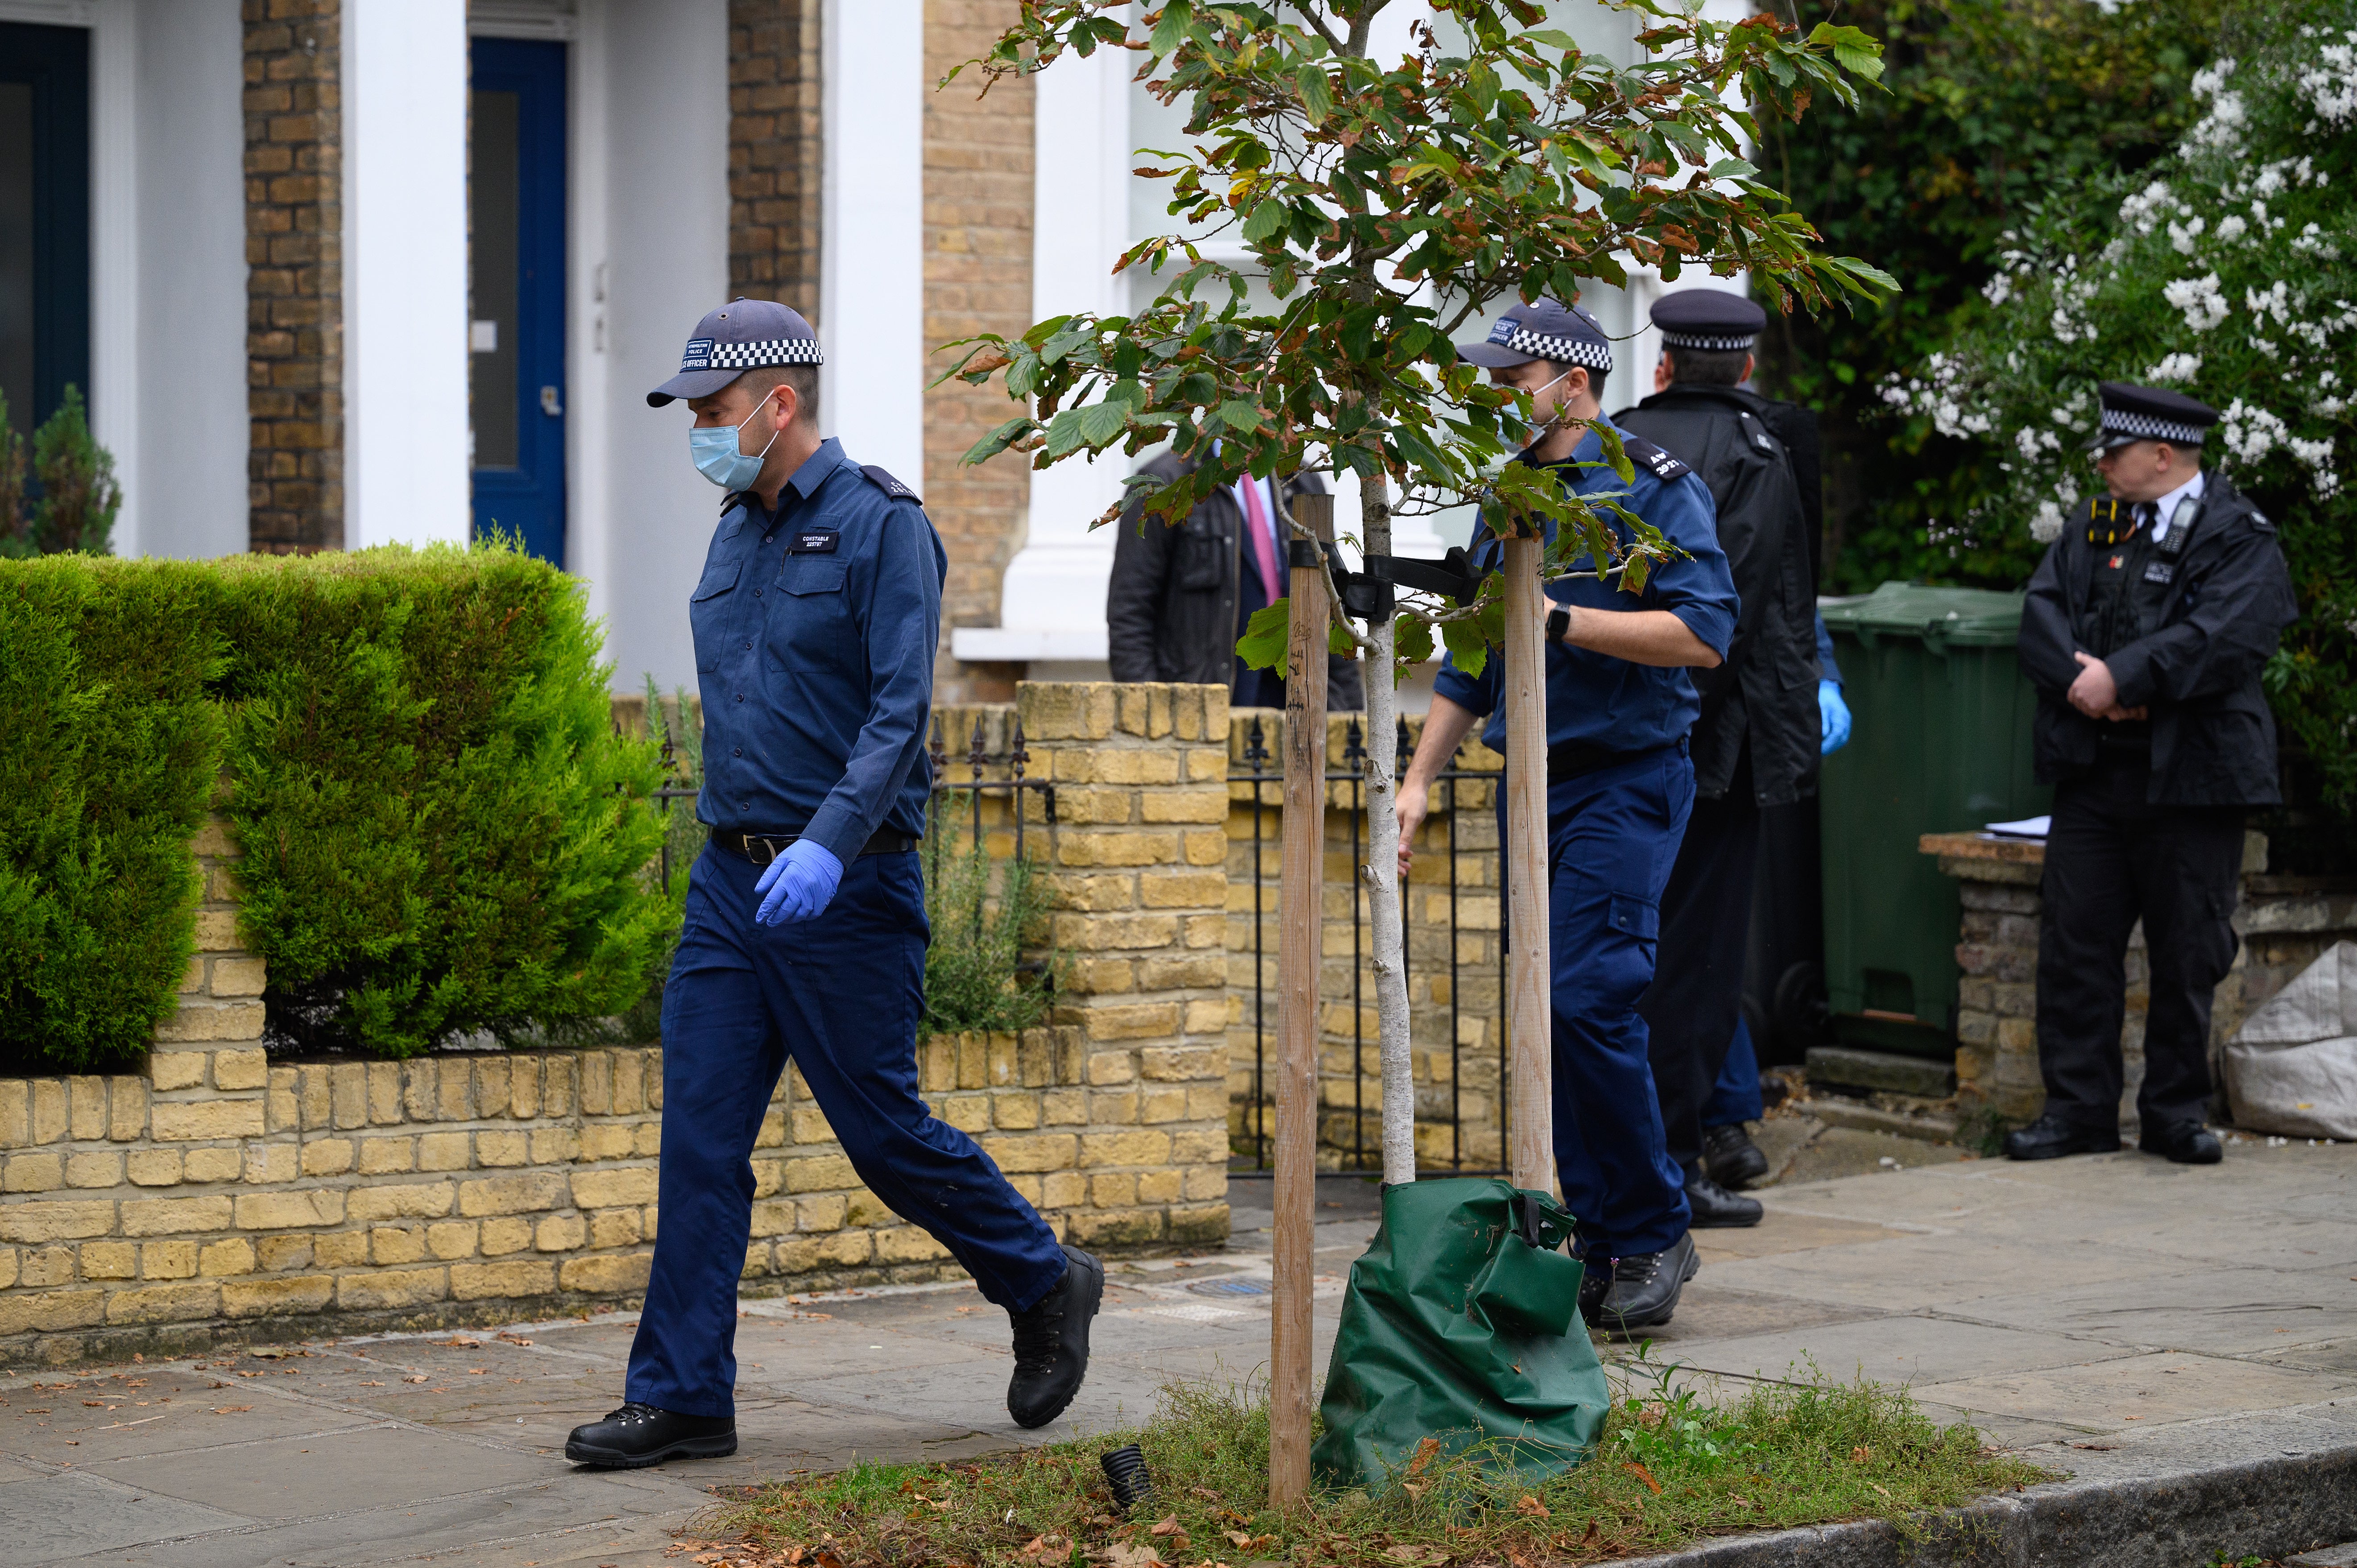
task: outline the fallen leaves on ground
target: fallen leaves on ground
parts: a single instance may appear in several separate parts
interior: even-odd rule
[[[251,1405],[237,1405],[225,1407],[215,1407],[211,1412],[217,1415],[248,1412],[255,1408]]]
[[[1656,1496],[1661,1495],[1663,1489],[1661,1484],[1643,1464],[1632,1461],[1625,1463],[1620,1466],[1623,1470],[1634,1476],[1641,1481]]]
[[[1543,1519],[1551,1517],[1550,1509],[1534,1495],[1524,1494],[1515,1503],[1515,1512],[1529,1518]]]

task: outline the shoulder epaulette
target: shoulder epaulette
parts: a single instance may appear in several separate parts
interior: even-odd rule
[[[879,466],[863,465],[860,469],[864,476],[893,499],[907,499],[921,505],[921,499],[915,491]]]
[[[1650,472],[1659,480],[1673,481],[1692,472],[1685,464],[1662,448],[1640,437],[1623,435],[1623,449],[1633,464]]]

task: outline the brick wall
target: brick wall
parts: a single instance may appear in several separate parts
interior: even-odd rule
[[[1956,1063],[1959,1101],[1967,1108],[1984,1108],[2022,1122],[2038,1115],[2045,1101],[2037,1053],[2036,962],[2041,915],[2042,843],[1988,842],[1971,834],[1925,835],[1921,848],[1960,883],[1959,1004]],[[2357,893],[2321,890],[2298,879],[2265,876],[2263,839],[2247,852],[2241,901],[2233,921],[2242,940],[2232,967],[2213,995],[2211,1038],[2214,1052],[2246,1019],[2337,941],[2357,938]],[[2143,1072],[2143,1040],[2148,1000],[2147,958],[2140,923],[2131,936],[2125,966],[2127,987],[2122,1037],[2125,1069],[2121,1118],[2132,1122]]]
[[[1407,965],[1418,1162],[1429,1171],[1502,1165],[1501,914],[1495,782],[1479,778],[1436,785],[1405,888]],[[1328,716],[1319,1083],[1319,1160],[1329,1167],[1380,1165],[1382,1093],[1378,1022],[1372,985],[1353,985],[1372,959],[1364,886],[1355,870],[1367,843],[1362,805],[1350,775],[1356,717]],[[1274,1081],[1255,1066],[1276,1052],[1282,824],[1280,783],[1237,779],[1229,784],[1226,835],[1230,1125],[1236,1150],[1248,1158],[1273,1126]],[[1281,772],[1286,716],[1281,710],[1239,709],[1229,718],[1228,764],[1238,774]],[[1476,772],[1500,769],[1503,759],[1470,738],[1459,753],[1458,768]],[[1410,741],[1422,731],[1422,715],[1407,716]]]
[[[728,248],[731,294],[783,302],[813,321],[819,317],[821,137],[819,0],[730,0],[730,229]]]
[[[662,1058],[659,1047],[440,1053],[406,1061],[272,1059],[264,1048],[265,967],[238,945],[236,848],[217,819],[191,844],[205,883],[195,959],[143,1073],[0,1079],[0,1359],[58,1361],[249,1337],[515,1320],[642,1291],[657,1225]],[[1111,1252],[1216,1246],[1227,1237],[1223,967],[1225,693],[1217,687],[1026,686],[1017,705],[944,712],[945,744],[957,756],[978,724],[1002,777],[1015,722],[1025,724],[1032,776],[1056,782],[1058,812],[1029,796],[1025,848],[1046,863],[1059,902],[1054,935],[1075,961],[1050,1026],[1018,1036],[938,1036],[920,1045],[920,1087],[938,1116],[973,1134],[1062,1238]],[[798,1073],[788,1071],[756,1141],[754,1230],[743,1270],[750,1294],[930,1280],[959,1272],[931,1236],[900,1221],[859,1183]],[[1013,819],[1003,798],[990,801],[985,829],[991,854],[1013,853]]]
[[[924,338],[928,349],[987,331],[1016,337],[1030,326],[1033,167],[1032,88],[1028,81],[1001,81],[982,98],[979,79],[970,70],[944,90],[928,91],[924,117]],[[1012,668],[961,665],[948,655],[952,627],[998,625],[1002,574],[1025,538],[1029,475],[1021,454],[1004,454],[975,468],[959,461],[974,443],[1019,411],[996,385],[977,389],[953,381],[927,392],[921,492],[949,556],[937,686],[945,700],[1002,700],[1012,695]],[[986,50],[1018,17],[1017,0],[926,0],[924,68],[929,85]],[[953,356],[935,354],[929,377],[955,360]]]
[[[343,539],[342,277],[339,60],[341,0],[243,0],[243,107],[248,292],[250,542],[254,550],[277,553],[340,548]]]

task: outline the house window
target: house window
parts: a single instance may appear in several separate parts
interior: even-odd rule
[[[0,392],[6,395],[9,424],[26,436],[58,407],[69,383],[90,394],[90,32],[83,28],[0,23]]]

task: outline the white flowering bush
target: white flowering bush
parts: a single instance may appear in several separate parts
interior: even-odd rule
[[[1933,532],[1963,572],[2024,581],[2080,498],[2100,489],[2083,449],[2097,419],[2096,383],[2108,379],[2173,386],[2222,411],[2203,460],[2228,474],[2276,521],[2301,598],[2302,616],[2267,674],[2288,742],[2313,757],[2324,795],[2346,810],[2357,793],[2357,452],[2351,440],[2357,373],[2357,0],[2331,0],[2290,12],[2262,46],[2216,59],[2192,81],[2202,113],[2170,156],[2135,176],[2059,195],[2010,235],[2002,268],[1984,291],[1994,309],[1910,377],[1891,379],[1881,392],[1894,411],[1990,449],[1999,476],[1965,517],[1935,523]]]

